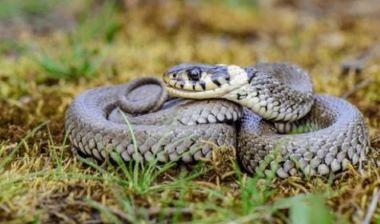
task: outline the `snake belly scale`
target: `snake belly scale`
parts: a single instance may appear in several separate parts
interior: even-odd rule
[[[124,85],[97,88],[87,91],[76,98],[67,112],[66,128],[73,147],[82,155],[91,156],[101,161],[118,153],[124,161],[158,158],[161,162],[174,161],[192,162],[205,157],[210,157],[213,146],[234,146],[237,150],[238,159],[245,170],[251,173],[257,172],[259,168],[265,167],[267,173],[274,168],[278,176],[283,178],[301,173],[311,175],[327,175],[345,169],[351,164],[355,165],[366,160],[369,149],[369,140],[363,117],[358,109],[346,101],[333,96],[314,94],[312,83],[307,73],[296,65],[285,63],[265,63],[250,67],[242,67],[231,65],[183,64],[170,68],[163,76],[163,82],[155,78],[141,78]],[[275,151],[281,156],[279,161],[270,160]],[[132,134],[129,125],[133,128]]]

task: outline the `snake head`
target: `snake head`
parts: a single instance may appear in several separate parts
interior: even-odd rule
[[[247,82],[247,75],[245,70],[238,66],[232,65],[228,65],[188,64],[181,64],[171,68],[163,75],[163,79],[167,87],[168,92],[172,95],[182,97],[189,98],[202,99],[216,97],[220,97],[227,93],[231,90],[231,86],[236,87]]]

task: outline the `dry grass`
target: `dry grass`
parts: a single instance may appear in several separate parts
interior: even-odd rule
[[[360,74],[341,75],[339,62],[375,45],[380,35],[380,21],[374,4],[365,0],[359,8],[355,0],[344,5],[335,0],[326,5],[323,0],[306,4],[296,1],[274,1],[270,4],[263,2],[252,4],[247,1],[225,1],[231,3],[205,4],[172,1],[123,7],[121,1],[115,5],[104,4],[100,1],[83,0],[71,5],[63,0],[49,4],[35,0],[34,4],[5,0],[0,7],[0,87],[0,222],[119,222],[206,222],[210,223],[234,221],[238,223],[261,222],[326,222],[362,222],[368,214],[368,210],[380,187],[379,153],[380,143],[380,68],[378,59],[371,60]],[[279,61],[295,62],[310,71],[318,91],[340,96],[348,95],[348,100],[360,108],[366,118],[374,150],[369,161],[362,170],[352,169],[333,178],[307,180],[297,177],[281,180],[270,178],[248,177],[240,172],[231,160],[233,153],[227,149],[215,150],[215,160],[189,166],[170,164],[160,167],[153,163],[144,168],[134,164],[119,170],[109,164],[102,166],[73,156],[64,137],[64,112],[75,95],[86,89],[101,85],[126,82],[140,75],[161,74],[168,66],[187,61],[249,65],[262,61]],[[380,223],[380,210],[375,203],[371,222]],[[232,4],[236,2],[246,2],[245,7]],[[329,10],[333,5],[336,10]]]

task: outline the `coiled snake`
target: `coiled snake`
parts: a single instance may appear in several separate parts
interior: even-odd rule
[[[246,68],[230,65],[182,64],[169,69],[163,76],[164,82],[155,78],[141,78],[124,85],[97,88],[84,92],[75,99],[67,112],[66,129],[72,145],[81,155],[93,157],[101,161],[108,157],[115,159],[119,155],[124,161],[157,159],[162,162],[175,161],[192,162],[204,157],[211,157],[211,152],[214,146],[236,146],[238,159],[245,170],[251,173],[263,168],[267,171],[275,169],[277,175],[283,178],[300,173],[311,175],[325,175],[345,169],[351,164],[358,164],[365,160],[369,149],[369,140],[362,114],[352,105],[346,101],[333,96],[314,94],[312,84],[307,73],[296,65],[283,63],[261,64]],[[273,152],[278,152],[280,160],[273,160]]]

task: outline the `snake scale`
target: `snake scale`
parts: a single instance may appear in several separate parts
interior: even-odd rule
[[[137,79],[124,85],[97,88],[86,91],[77,97],[68,110],[66,120],[66,129],[73,148],[83,156],[90,156],[99,160],[122,158],[126,162],[137,160],[149,160],[155,158],[160,162],[175,161],[191,162],[211,157],[212,149],[216,146],[236,147],[238,159],[243,168],[251,174],[263,169],[265,173],[274,170],[281,179],[297,174],[314,175],[326,175],[346,169],[350,164],[356,165],[365,161],[369,150],[369,140],[363,117],[359,110],[348,102],[334,96],[315,94],[312,83],[306,71],[293,64],[285,63],[263,63],[248,67],[241,67],[233,65],[181,64],[170,69],[163,75],[163,81],[149,77]]]

